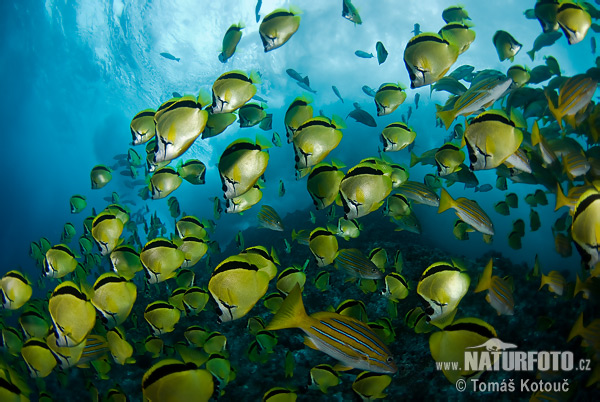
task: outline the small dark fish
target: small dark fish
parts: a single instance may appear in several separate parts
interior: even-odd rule
[[[172,97],[176,98],[180,98],[183,96],[180,93],[176,92],[172,92]]]
[[[295,80],[300,82],[303,81],[303,77],[297,72],[293,69],[289,68],[291,69],[286,69],[286,73]]]
[[[420,28],[420,24],[416,23],[414,25],[414,29],[410,32],[414,33],[415,36],[419,35],[421,32]]]
[[[299,86],[305,90],[314,93],[318,92],[317,91],[312,89],[307,82],[308,80],[306,76],[304,81],[298,81],[297,84]]]
[[[258,0],[256,6],[255,10],[256,22],[258,23],[260,19],[260,14],[259,14],[262,3],[262,0]]]
[[[596,52],[596,41],[595,37],[591,37],[591,44],[592,54],[595,54]]]
[[[355,55],[361,58],[372,58],[375,56],[371,53],[368,53],[364,51],[360,50],[356,50],[358,51],[355,51]]]
[[[493,188],[491,184],[487,184],[487,183],[480,186],[475,187],[475,192],[487,192],[491,190]]]
[[[267,103],[269,102],[265,99],[257,95],[254,95],[253,98],[254,99],[261,102]]]
[[[416,93],[414,97],[415,109],[418,109],[418,106],[420,98],[420,94],[418,93]]]
[[[354,110],[349,113],[347,117],[351,117],[355,119],[355,121],[359,122],[366,125],[370,127],[377,127],[375,120],[369,113],[364,110],[360,108],[355,108]]]
[[[260,128],[265,131],[268,131],[272,129],[272,120],[273,114],[269,113],[267,113],[266,117],[262,119],[259,125]]]
[[[376,44],[376,48],[377,54],[378,63],[381,64],[385,62],[387,58],[388,54],[388,53],[384,46],[382,42],[378,41]]]
[[[343,104],[344,102],[344,101],[339,92],[339,91],[336,86],[332,86],[332,89],[335,94],[342,102]]]
[[[363,92],[369,96],[374,97],[375,97],[376,93],[377,92],[368,86],[364,85],[362,88]]]
[[[179,62],[180,60],[180,58],[177,58],[171,54],[167,52],[164,52],[160,53],[161,56],[167,59]]]

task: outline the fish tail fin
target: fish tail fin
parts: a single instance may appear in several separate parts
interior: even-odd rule
[[[212,95],[209,91],[205,89],[201,89],[198,94],[197,101],[202,107],[203,108],[211,104],[212,102]]]
[[[526,52],[529,56],[532,62],[533,61],[534,61],[535,54],[535,50],[533,49],[531,50]]]
[[[577,320],[571,330],[568,337],[567,342],[568,342],[576,336],[581,334],[584,329],[583,322],[583,311],[579,316]]]
[[[538,290],[542,289],[543,286],[549,283],[550,283],[550,278],[547,276],[543,274],[542,273],[541,280],[541,284],[539,289]]]
[[[536,146],[539,142],[540,144],[541,136],[539,129],[539,126],[537,120],[536,120],[533,125],[531,133],[531,140],[532,146]]]
[[[294,230],[296,229],[292,229],[291,238],[292,238],[292,242],[295,241],[298,236],[298,233]]]
[[[411,151],[410,163],[410,167],[412,167],[416,165],[416,164],[420,162],[420,160],[418,156]]]
[[[545,91],[544,89],[544,94],[547,100],[548,106],[551,112],[555,118],[561,130],[563,129],[562,124],[562,115],[558,109],[554,105],[549,93],[550,93],[548,89],[546,89]]]
[[[436,116],[441,119],[447,130],[451,125],[456,118],[456,114],[453,108],[450,110],[441,110],[437,112],[436,111]]]
[[[454,201],[448,192],[443,188],[441,190],[440,199],[440,203],[438,209],[438,213],[444,212],[445,211],[452,207]]]
[[[347,128],[347,126],[343,119],[339,116],[333,113],[331,121],[335,125],[336,129],[343,129]]]
[[[561,208],[565,206],[569,206],[569,200],[564,194],[560,186],[561,185],[557,183],[556,201],[555,210],[556,211]]]
[[[271,141],[267,138],[264,136],[260,134],[256,134],[255,141],[256,145],[260,146],[261,150],[267,149],[271,147],[272,145]]]
[[[297,283],[288,295],[271,321],[264,329],[271,330],[269,331],[290,328],[301,328],[303,322],[307,317],[307,315],[303,304],[300,286]]]
[[[258,71],[255,70],[251,72],[249,78],[253,84],[261,84],[262,82],[261,78],[258,72]]]
[[[476,293],[489,289],[491,285],[491,281],[493,266],[493,261],[491,258],[490,260],[484,269],[476,288],[474,291]]]
[[[334,234],[337,234],[339,232],[338,227],[332,224],[327,224],[326,226],[327,230]]]

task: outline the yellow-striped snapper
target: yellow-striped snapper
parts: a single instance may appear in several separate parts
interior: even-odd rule
[[[352,277],[366,279],[379,279],[383,277],[383,274],[376,265],[363,254],[359,249],[352,248],[350,249],[343,249],[339,250],[335,259],[335,267],[346,272],[346,273]]]
[[[284,229],[281,217],[277,213],[273,207],[267,205],[263,205],[257,216],[260,226],[264,228],[270,229],[276,231],[283,231]]]
[[[492,275],[493,265],[493,261],[491,258],[484,270],[474,291],[476,293],[483,291],[488,290],[488,294],[486,295],[486,299],[491,306],[497,311],[498,315],[514,315],[514,310],[515,302],[514,302],[512,286],[509,280],[501,278],[495,275]]]
[[[439,111],[436,114],[445,124],[446,129],[449,129],[456,117],[460,115],[467,116],[475,113],[492,105],[505,94],[513,82],[512,79],[502,75],[489,77],[471,85],[469,89],[456,100],[452,109]]]
[[[442,187],[440,199],[440,204],[438,209],[438,213],[444,212],[448,209],[453,208],[458,217],[478,231],[484,234],[494,235],[493,225],[490,219],[477,203],[477,202],[463,197],[457,198],[455,201],[446,190]]]
[[[285,299],[278,312],[267,326],[266,330],[278,330],[288,328],[300,328],[307,336],[305,344],[313,349],[320,350],[340,361],[343,366],[376,372],[389,373],[395,373],[397,368],[393,358],[387,347],[367,325],[355,319],[330,312],[319,312],[308,316],[304,308],[300,287],[296,286]]]

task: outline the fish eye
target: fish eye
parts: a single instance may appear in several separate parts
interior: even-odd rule
[[[390,364],[394,363],[394,360],[392,356],[388,356],[386,360],[386,363]]]

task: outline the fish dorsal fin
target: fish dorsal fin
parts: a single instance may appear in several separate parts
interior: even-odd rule
[[[483,291],[490,288],[491,284],[492,271],[493,267],[493,261],[491,258],[490,260],[484,269],[484,270],[481,276],[478,284],[475,290],[473,291],[476,293]]]
[[[275,330],[289,328],[302,328],[309,317],[307,315],[302,300],[302,296],[300,287],[297,283],[281,305],[279,309],[271,321],[265,329],[270,330]]]

